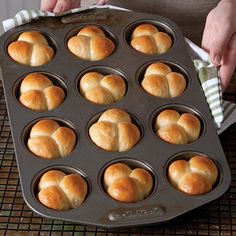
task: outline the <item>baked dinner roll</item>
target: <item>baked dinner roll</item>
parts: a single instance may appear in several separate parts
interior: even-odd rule
[[[68,44],[67,44],[70,51],[75,55],[80,58],[91,61],[96,61],[104,59],[113,53],[114,49],[115,49],[115,45],[112,40],[109,39],[99,27],[91,25],[83,28],[79,31],[77,35],[72,37],[68,40]]]
[[[36,155],[45,158],[49,159],[53,159],[66,156],[70,154],[74,147],[76,142],[76,136],[75,132],[71,129],[67,127],[60,126],[56,121],[48,119],[44,119],[37,122],[32,128],[30,132],[30,136],[28,140],[27,145],[30,151]]]
[[[156,54],[161,54],[166,52],[171,48],[172,44],[172,40],[170,36],[166,33],[164,32],[160,32],[157,28],[157,27],[151,24],[146,23],[140,25],[135,28],[131,36],[131,41],[130,45],[136,50],[145,54],[155,55]]]
[[[145,72],[144,77],[141,83],[141,85],[145,91],[154,96],[165,98],[177,97],[183,93],[186,87],[186,81],[183,75],[179,73],[175,72],[172,72],[171,68],[167,65],[163,63],[159,62],[156,62],[150,65],[149,65]]]
[[[167,142],[174,144],[185,144],[190,143],[198,139],[199,135],[200,135],[201,125],[200,121],[199,121],[198,117],[190,113],[185,113],[181,114],[174,110],[168,109],[163,111],[158,115],[156,119],[155,124],[156,133],[159,137]]]
[[[31,73],[25,77],[21,83],[20,90],[20,95],[19,100],[22,105],[31,109],[39,111],[53,110],[61,104],[65,97],[65,94],[63,90],[59,87],[54,85],[48,77],[40,73]]]
[[[80,91],[83,96],[90,101],[94,103],[103,105],[105,104],[109,104],[113,103],[122,99],[125,94],[126,90],[126,85],[124,81],[121,76],[117,75],[111,75],[113,74],[107,75],[105,76],[97,72],[89,72],[84,75],[83,76],[80,81]]]
[[[89,134],[92,141],[98,146],[106,150],[111,151],[120,151],[118,152],[126,151],[133,147],[140,139],[140,132],[137,126],[133,124],[130,117],[128,113],[120,109],[113,108],[115,109],[110,109],[104,112],[100,117],[97,122],[92,125],[89,129]]]
[[[46,39],[40,32],[34,31],[30,31],[26,32],[23,32],[16,41],[12,42],[8,47],[8,52],[11,58],[15,61],[23,65],[34,66],[39,66],[43,65],[47,63],[52,59],[54,55],[54,51],[49,45]]]
[[[216,164],[209,158],[201,155],[197,155],[193,157],[188,161],[184,160],[177,160],[171,163],[168,169],[168,176],[169,180],[174,187],[179,190],[185,193],[192,195],[198,195],[206,193],[212,190],[213,186],[216,182],[218,175],[218,170]]]
[[[151,193],[153,186],[153,179],[150,173],[146,170],[142,168],[138,168],[132,169],[127,165],[123,163],[116,163],[111,165],[105,170],[104,175],[103,181],[104,187],[109,196],[116,200],[123,202],[135,202],[140,201],[144,199]]]
[[[85,180],[81,175],[77,174],[70,174],[66,175],[64,172],[57,170],[50,170],[41,176],[38,186],[38,200],[44,205],[49,208],[57,210],[68,210],[74,208],[78,208],[84,201],[88,192],[88,188],[87,184]]]

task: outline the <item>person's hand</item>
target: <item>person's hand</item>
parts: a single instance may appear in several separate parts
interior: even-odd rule
[[[222,85],[223,92],[225,90],[231,79],[235,69],[236,65],[236,17],[235,13],[236,7],[236,0],[221,0],[218,4],[214,9],[210,11],[207,17],[204,31],[202,41],[202,47],[210,53],[211,62],[220,67],[219,71]]]
[[[56,13],[60,13],[71,9],[80,7],[81,5],[81,1],[79,0],[41,0],[41,5],[40,9],[44,11],[48,11]],[[107,3],[107,0],[97,0],[97,5],[103,5]]]

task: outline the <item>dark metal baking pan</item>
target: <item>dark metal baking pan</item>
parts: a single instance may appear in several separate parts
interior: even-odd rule
[[[187,52],[183,35],[178,26],[173,22],[161,16],[107,9],[94,9],[68,16],[53,18],[43,18],[10,30],[1,37],[1,56],[0,60],[5,94],[16,154],[23,195],[26,202],[32,210],[44,217],[69,221],[77,223],[90,224],[106,227],[119,227],[163,223],[205,204],[219,197],[228,189],[231,179],[230,170],[215,129],[210,112],[191,60]],[[85,201],[79,208],[66,211],[56,211],[45,207],[37,200],[36,195],[37,184],[42,173],[50,169],[59,169],[69,173],[74,172],[82,174],[86,179],[89,186],[89,192]],[[97,147],[90,139],[88,133],[88,127],[102,112],[111,108],[121,108],[131,114],[141,131],[141,139],[135,147],[125,152],[108,152]],[[206,155],[212,158],[218,166],[219,174],[218,180],[212,191],[206,194],[197,196],[189,196],[174,189],[169,182],[166,175],[168,163],[179,156],[187,157],[193,153]],[[142,166],[150,171],[154,179],[154,185],[152,193],[143,201],[128,204],[113,200],[103,190],[101,180],[104,169],[108,164],[119,161],[125,162],[135,167]],[[42,118],[53,118],[74,128],[77,135],[77,145],[68,157],[51,160],[46,160],[33,155],[27,148],[25,143],[29,130],[33,123]],[[36,112],[23,107],[18,101],[19,80],[31,72],[40,72],[50,75],[54,78],[57,84],[61,84],[66,93],[65,101],[55,110],[44,112]],[[195,142],[184,145],[171,145],[157,138],[153,129],[153,120],[156,114],[167,106],[183,111],[189,111],[197,114],[201,121],[202,127],[200,138]],[[78,90],[78,82],[81,74],[97,68],[101,73],[111,71],[118,74],[124,75],[127,86],[127,91],[124,98],[120,101],[110,105],[96,105],[89,102],[82,97]],[[163,61],[183,72],[187,78],[187,88],[181,96],[169,99],[163,99],[151,96],[143,91],[140,86],[140,77],[146,67],[156,61]],[[92,24],[101,27],[115,42],[116,48],[112,55],[101,61],[91,62],[78,59],[69,52],[66,45],[68,38],[80,28]],[[37,67],[23,66],[15,62],[8,56],[7,47],[22,32],[32,30],[40,31],[46,36],[56,53],[52,60],[47,64]],[[174,42],[172,48],[165,54],[147,56],[136,51],[129,46],[129,38],[133,28],[141,23],[151,23],[158,26],[162,30],[170,34]]]

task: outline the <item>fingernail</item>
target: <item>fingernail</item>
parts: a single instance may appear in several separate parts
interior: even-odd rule
[[[64,11],[65,10],[63,5],[60,4],[59,6],[59,4],[55,7],[54,12],[55,13],[60,13]]]
[[[221,64],[221,56],[220,55],[216,55],[214,59],[218,66]]]

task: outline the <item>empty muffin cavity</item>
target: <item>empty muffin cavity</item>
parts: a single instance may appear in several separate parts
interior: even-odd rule
[[[202,116],[194,110],[188,107],[181,105],[169,105],[162,108],[155,112],[153,119],[152,126],[153,124],[153,129],[157,137],[166,142],[170,144],[174,144],[181,145],[188,144],[194,142],[200,138],[203,133],[204,129],[204,124]]]
[[[92,24],[94,25],[85,25],[79,28],[74,29],[69,32],[66,37],[66,45],[70,52],[78,58],[89,61],[99,61],[104,59],[110,56],[114,52],[116,47],[116,43],[115,36],[108,30],[101,26]]]
[[[101,105],[106,105],[114,103],[119,101],[123,99],[127,91],[127,83],[126,76],[122,73],[116,69],[108,67],[93,67],[79,75],[78,88],[79,91],[82,96],[89,101],[94,104]]]
[[[62,80],[62,79],[57,76],[53,74],[41,72],[34,72],[24,76],[18,80],[14,86],[14,92],[17,99],[23,106],[35,111],[44,111],[53,110],[60,106],[63,102],[66,96],[66,90],[67,92],[66,86]]]
[[[138,82],[143,91],[144,91],[149,95],[159,98],[172,98],[180,96],[183,94],[187,87],[189,79],[189,77],[186,71],[178,65],[170,62],[160,61],[156,61],[143,65],[137,72],[137,76]]]
[[[107,151],[116,152],[121,152],[128,151],[136,145],[141,140],[142,134],[142,127],[138,121],[134,116],[130,114],[126,111],[118,108],[113,108],[105,111],[101,114],[96,115],[90,120],[88,130],[90,138],[96,146],[101,148]]]
[[[157,182],[154,174],[152,169],[147,165],[139,161],[127,158],[123,159],[119,159],[107,164],[102,170],[100,176],[100,180],[101,186],[105,193],[113,199],[120,202],[127,203],[131,203],[141,201],[149,197],[153,191]]]
[[[60,166],[53,166],[53,168],[48,168],[44,170],[37,174],[33,180],[32,186],[33,188],[33,192],[35,197],[40,203],[46,207],[51,209],[60,211],[64,211],[80,207],[86,200],[90,192],[90,187],[89,182],[85,174],[80,171],[70,168],[72,167]]]
[[[183,153],[180,153],[172,157],[168,162],[166,166],[166,172],[167,178],[171,185],[177,190],[191,196],[202,195],[210,192],[218,185],[219,181],[221,175],[219,166],[213,158],[205,154],[200,153],[196,152],[187,152]]]
[[[49,159],[55,159],[63,157],[70,155],[74,148],[77,142],[78,137],[74,127],[70,123],[57,118],[50,117],[46,118],[36,120],[25,127],[23,134],[23,139],[26,147],[30,151],[35,155],[42,158]]]
[[[6,51],[10,58],[14,61],[22,65],[27,66],[33,66],[31,67],[41,66],[50,62],[56,53],[56,44],[53,38],[44,32],[40,32],[35,30],[33,31],[29,31],[19,32],[13,35],[7,40],[6,45]]]
[[[148,55],[157,55],[161,54],[166,53],[170,50],[174,43],[174,32],[169,26],[162,22],[158,22],[149,20],[146,21],[139,21],[135,22],[128,26],[125,30],[125,38],[127,43],[135,50],[141,53]]]

